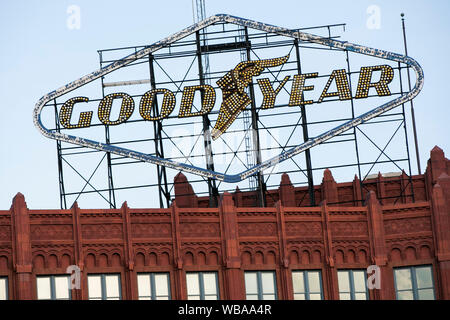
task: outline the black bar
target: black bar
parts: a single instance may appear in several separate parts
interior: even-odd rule
[[[242,41],[238,41],[240,42],[229,43],[206,45],[200,47],[201,52],[203,53],[216,52],[220,52],[229,50],[245,48],[250,45],[246,42]]]

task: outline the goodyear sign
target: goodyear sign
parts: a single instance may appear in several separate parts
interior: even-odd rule
[[[34,124],[43,135],[50,138],[188,172],[204,177],[230,182],[237,182],[277,164],[378,116],[414,98],[423,87],[423,71],[419,64],[411,57],[297,31],[274,26],[228,15],[215,15],[105,67],[66,85],[42,97],[36,105],[33,115]],[[290,149],[274,157],[236,174],[226,174],[120,147],[71,135],[48,129],[41,123],[41,109],[50,101],[150,54],[215,23],[231,23],[312,43],[405,64],[413,69],[416,75],[416,84],[412,90],[361,115]],[[318,72],[286,75],[275,88],[268,78],[260,77],[264,70],[284,65],[288,60],[290,55],[268,59],[240,62],[216,82],[221,94],[220,106],[217,102],[219,94],[211,85],[205,84],[183,87],[180,102],[176,101],[174,92],[166,88],[155,88],[144,93],[138,102],[131,95],[124,92],[118,92],[107,95],[99,101],[97,110],[78,112],[79,116],[73,117],[74,111],[79,105],[91,101],[85,96],[76,96],[65,101],[59,112],[59,123],[66,129],[89,128],[95,113],[101,123],[110,126],[124,124],[136,111],[144,121],[159,121],[169,117],[178,105],[178,119],[208,115],[217,105],[218,113],[217,119],[211,131],[212,140],[216,140],[226,131],[244,109],[252,103],[246,89],[255,79],[263,98],[260,108],[269,110],[274,108],[278,95],[282,89],[289,92],[289,106],[306,105],[323,102],[330,98],[339,100],[362,99],[369,97],[369,89],[373,88],[378,96],[391,96],[391,91],[389,86],[394,77],[393,68],[387,64],[361,67],[355,92],[351,92],[347,72],[343,69],[332,70],[326,84],[319,87],[313,81],[320,76]],[[201,109],[193,111],[194,98],[197,92],[201,92]],[[111,112],[114,101],[121,103],[118,116],[111,120]],[[318,98],[314,100],[305,98],[309,91],[317,91]],[[157,100],[160,112],[155,114],[153,108]],[[289,79],[292,84],[290,88],[286,88]],[[378,80],[373,80],[375,72]]]

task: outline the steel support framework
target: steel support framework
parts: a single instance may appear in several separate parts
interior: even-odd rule
[[[211,123],[207,114],[202,116],[203,132],[203,136],[205,155],[206,168],[211,171],[215,171],[214,166],[214,162],[211,141],[212,140],[210,130]],[[196,31],[196,37],[197,57],[199,78],[200,85],[205,85],[203,61],[202,57],[202,47],[200,37],[200,32]],[[207,177],[209,200],[210,198],[210,207],[217,207],[218,203],[218,196],[219,196],[215,180]],[[202,90],[201,95],[201,100],[204,101],[204,93]]]
[[[166,169],[164,166],[156,165],[157,173],[158,188],[160,208],[164,208],[164,205],[169,208],[170,204],[170,194],[168,188]],[[162,136],[162,122],[159,120],[153,122],[153,126],[155,153],[158,157],[164,158],[164,150]],[[151,53],[149,56],[149,65],[150,79],[151,89],[156,89],[156,84],[153,61],[154,61],[154,57]],[[153,105],[153,112],[154,116],[159,116],[158,100],[156,96]]]
[[[311,154],[309,149],[305,151],[305,157],[307,172],[308,185],[310,201],[310,205],[313,206],[315,205],[315,200],[314,183],[312,171]],[[305,142],[309,140],[308,126],[307,123],[306,109],[304,104],[300,105],[302,126],[303,140]],[[298,39],[294,39],[294,43],[297,63],[297,69],[299,74],[303,73],[302,72],[301,66],[300,51],[299,46]],[[302,101],[303,99],[303,92],[302,94]]]
[[[259,116],[256,107],[256,98],[253,81],[249,86],[249,90],[251,101],[251,115],[252,123],[251,121],[252,135],[252,143],[254,150],[254,156],[257,165],[261,165],[262,161],[260,141],[258,121]],[[263,174],[262,172],[256,172],[257,182],[257,205],[262,207],[266,206],[266,189]],[[246,57],[248,61],[252,60],[251,53],[251,43],[249,38],[248,29],[249,28],[245,27],[244,28],[246,47]]]
[[[215,44],[202,43],[199,30],[195,34],[195,39],[179,41],[172,45],[163,53],[153,53],[139,59],[129,66],[147,62],[149,66],[149,79],[116,83],[103,81],[105,77],[101,76],[102,97],[105,96],[104,88],[113,86],[149,83],[152,89],[171,83],[180,90],[182,83],[197,81],[201,84],[219,79],[227,70],[204,73],[202,62],[202,55],[229,52],[240,52],[244,49],[247,60],[258,59],[257,51],[275,47],[279,48],[286,47],[295,52],[295,58],[285,70],[301,73],[302,69],[300,50],[333,50],[343,52],[346,61],[348,78],[352,89],[351,76],[359,72],[351,70],[350,55],[348,49],[320,48],[307,41],[300,41],[296,39],[281,39],[279,35],[260,32],[249,33],[247,26],[228,30],[225,23],[215,24],[222,27],[222,31],[207,32],[203,29],[203,36],[211,41],[217,40]],[[376,164],[392,163],[402,172],[402,163],[406,163],[408,170],[408,178],[404,189],[398,197],[411,197],[414,201],[414,192],[411,179],[412,175],[404,103],[401,111],[383,115],[377,118],[338,136],[339,139],[323,142],[323,144],[352,142],[354,146],[355,160],[344,164],[323,167],[317,159],[312,159],[310,148],[305,151],[305,169],[293,157],[288,160],[293,163],[294,169],[281,172],[269,172],[264,175],[259,171],[254,174],[257,178],[255,206],[266,206],[267,189],[279,186],[276,182],[270,183],[271,176],[279,176],[283,173],[302,173],[305,179],[297,179],[292,182],[294,186],[308,185],[309,202],[305,204],[301,201],[298,205],[316,205],[314,185],[314,172],[326,169],[352,167],[357,168],[362,192],[365,187],[365,181]],[[112,155],[106,151],[107,188],[95,188],[90,182],[101,163],[99,163],[90,177],[85,177],[77,173],[86,183],[81,191],[67,192],[67,186],[72,185],[65,177],[64,162],[76,171],[76,167],[67,159],[70,155],[96,152],[83,147],[64,147],[62,142],[57,141],[57,149],[61,208],[66,208],[70,196],[78,198],[82,195],[95,192],[102,196],[111,208],[116,207],[116,193],[122,190],[141,188],[157,188],[160,207],[168,207],[173,196],[173,182],[169,181],[165,166],[156,165],[157,181],[142,185],[117,186],[114,176],[113,166],[131,165],[140,161]],[[251,126],[242,130],[234,130],[235,134],[242,131],[245,137],[250,131],[255,161],[259,166],[263,161],[261,153],[266,150],[260,146],[260,131],[266,131],[270,135],[272,130],[278,128],[279,124],[264,124],[265,119],[279,115],[289,115],[297,112],[283,110],[283,106],[275,105],[281,110],[275,114],[261,116],[255,102],[254,82],[249,87],[249,92],[252,102],[249,112],[251,113]],[[155,75],[155,67],[169,74],[157,61],[180,57],[191,57],[197,60],[198,70],[198,78],[189,78],[187,72],[182,80],[174,79],[159,82]],[[330,121],[308,121],[305,105],[300,105],[300,119],[292,128],[292,132],[285,143],[277,142],[276,149],[282,152],[297,145],[291,139],[302,139],[305,143],[310,139],[308,128],[312,125],[319,125]],[[204,154],[194,154],[192,149],[188,155],[182,154],[181,158],[171,158],[166,155],[166,159],[177,161],[184,158],[188,163],[190,157],[205,157],[207,170],[214,171],[214,165],[210,134],[211,124],[208,115],[201,117],[202,134],[191,134],[204,143]],[[165,159],[165,143],[176,145],[173,138],[164,131],[171,124],[156,120],[153,124],[153,136],[138,141],[153,143],[154,147],[152,154]],[[385,122],[399,122],[399,127],[395,130],[386,144],[379,146],[364,130],[364,126]],[[210,206],[217,206],[219,192],[234,191],[233,187],[220,189],[221,183],[211,178],[190,179],[194,188],[200,184],[207,183],[207,191],[196,191],[198,195],[207,194],[210,198]],[[405,141],[405,155],[400,158],[391,158],[386,151],[394,136],[399,135],[401,125],[404,129]],[[363,139],[376,147],[379,152],[372,161],[361,162],[359,147]],[[139,52],[144,46],[98,50],[101,68],[119,60],[113,59],[104,59],[104,53],[127,51]],[[345,24],[338,24],[299,29],[306,30],[325,31],[330,39],[340,38],[332,32],[335,28],[345,27]],[[116,141],[111,135],[110,127],[105,125],[105,142],[112,145],[134,143],[139,140]],[[245,167],[245,162],[239,158],[249,150],[234,150],[230,149],[215,155],[233,154],[233,160],[240,161]],[[396,69],[399,74],[400,90],[392,95],[403,95],[402,72],[410,68],[399,62]],[[349,102],[352,118],[333,119],[336,124],[356,118],[353,98]],[[61,104],[54,99],[53,104],[55,115],[55,130],[60,132],[57,109]],[[154,114],[158,115],[158,103],[155,98],[153,109]],[[272,73],[274,81],[279,81],[277,76]],[[297,128],[301,129],[302,136],[298,135]],[[192,119],[191,123],[198,123],[198,119]],[[84,190],[88,185],[94,190]],[[239,118],[245,120],[245,112]],[[252,190],[240,187],[241,191]],[[101,194],[108,193],[107,199]],[[379,160],[383,156],[389,160]],[[370,167],[365,172],[362,167]],[[241,34],[246,35],[243,42]],[[186,51],[180,50],[186,46]],[[362,203],[364,199],[356,201]]]

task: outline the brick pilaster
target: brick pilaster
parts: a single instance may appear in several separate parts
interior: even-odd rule
[[[224,299],[235,300],[245,299],[244,275],[241,269],[240,252],[239,246],[237,216],[231,193],[225,192],[221,199],[219,207],[219,212],[221,220],[221,229],[223,234],[222,238],[224,242],[223,249],[224,267],[224,289],[225,295]]]
[[[28,300],[33,299],[35,295],[33,283],[32,270],[32,257],[30,235],[30,224],[28,210],[24,197],[20,192],[14,197],[11,209],[11,214],[12,224],[14,232],[12,232],[13,253],[13,260],[15,275],[15,299],[20,300]]]

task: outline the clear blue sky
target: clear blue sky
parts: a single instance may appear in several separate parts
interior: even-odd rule
[[[30,208],[59,208],[59,198],[55,141],[44,138],[34,127],[32,121],[32,111],[37,100],[45,94],[98,68],[98,49],[146,44],[155,42],[192,24],[192,9],[191,0],[141,1],[33,0],[5,0],[0,2],[0,40],[2,44],[0,67],[1,116],[0,121],[0,209],[8,209],[15,194],[20,191],[24,194]],[[448,75],[450,70],[448,63],[450,20],[450,0],[415,0],[325,1],[265,0],[253,1],[231,0],[225,1],[207,0],[206,7],[207,15],[226,13],[289,28],[293,28],[336,23],[347,23],[347,29],[343,36],[344,40],[395,52],[404,52],[400,24],[400,12],[406,13],[409,54],[422,64],[425,74],[425,88],[415,100],[415,105],[422,164],[424,169],[431,149],[438,144],[450,156],[450,116],[448,98],[450,90]],[[67,26],[67,8],[71,5],[77,5],[81,10],[81,20],[80,29],[70,30]],[[381,11],[380,29],[368,29],[366,23],[369,16],[366,11],[370,5],[377,5]]]

